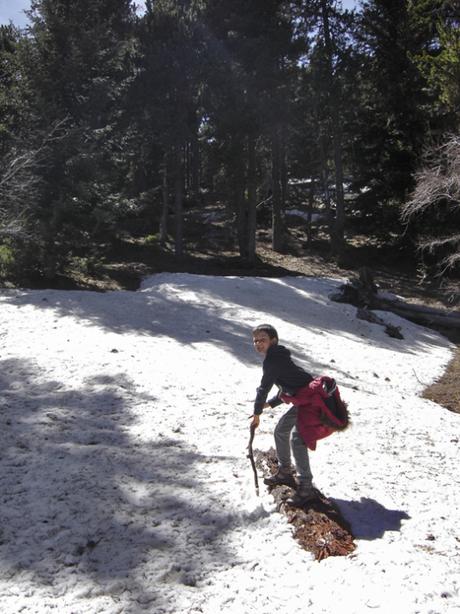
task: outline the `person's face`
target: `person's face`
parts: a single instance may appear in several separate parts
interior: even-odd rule
[[[270,339],[269,335],[265,332],[256,332],[253,336],[253,342],[255,349],[258,353],[264,354],[268,351],[269,347],[273,345],[277,342],[276,338]]]

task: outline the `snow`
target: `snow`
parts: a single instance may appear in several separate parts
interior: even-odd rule
[[[327,220],[327,216],[323,213],[308,213],[307,211],[303,211],[298,209],[288,209],[285,211],[285,215],[290,216],[297,217],[301,218],[307,222],[310,222],[314,224],[328,221]]]
[[[269,614],[395,612],[430,614],[459,611],[460,556],[458,451],[460,417],[419,396],[425,386],[441,375],[452,355],[452,345],[437,333],[387,313],[379,315],[401,328],[405,340],[390,339],[381,327],[355,318],[355,308],[329,300],[341,281],[298,277],[275,279],[162,274],[145,279],[139,292],[96,293],[43,290],[0,290],[1,315],[0,344],[2,366],[0,395],[1,451],[0,597],[2,614],[37,613]],[[316,485],[337,502],[356,534],[358,547],[352,555],[317,562],[293,540],[291,529],[264,488],[257,498],[246,450],[252,402],[261,374],[261,360],[252,347],[250,328],[266,320],[277,327],[282,341],[311,373],[335,376],[350,407],[353,427],[320,442],[311,459]],[[266,450],[273,442],[273,429],[283,407],[264,412],[254,447]]]

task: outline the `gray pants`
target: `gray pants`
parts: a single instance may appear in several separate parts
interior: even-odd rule
[[[296,427],[297,419],[297,407],[293,406],[281,417],[275,429],[274,434],[277,455],[280,467],[286,469],[291,467],[291,448],[295,463],[299,484],[308,487],[312,485],[312,475],[310,466],[308,450]]]

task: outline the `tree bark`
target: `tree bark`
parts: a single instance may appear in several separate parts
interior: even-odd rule
[[[334,164],[335,168],[336,202],[336,214],[333,227],[332,248],[333,252],[339,255],[343,252],[345,245],[344,231],[345,227],[345,210],[344,199],[343,176],[342,143],[341,145],[341,128],[337,108],[333,112],[333,120],[332,118],[333,130]],[[335,102],[334,106],[337,106]]]
[[[159,238],[160,244],[165,244],[167,237],[167,230],[168,210],[169,202],[168,179],[168,154],[165,152],[163,159],[162,171],[162,209],[160,223],[159,234]]]
[[[272,249],[280,253],[284,248],[284,227],[282,215],[282,201],[281,178],[280,149],[280,142],[279,129],[275,127],[272,133],[272,141],[271,145],[272,155],[272,183],[273,187],[272,194]]]
[[[254,264],[256,257],[256,228],[257,224],[256,215],[257,196],[256,175],[256,142],[254,136],[248,135],[247,144],[247,154],[248,158],[247,171],[247,199],[248,203],[247,234],[247,258],[250,264]]]
[[[312,239],[312,227],[313,209],[314,199],[315,183],[313,179],[310,185],[308,199],[307,222],[307,242],[310,246]]]
[[[286,136],[285,138],[286,130],[284,125],[281,130],[282,130],[280,137],[280,183],[281,205],[281,210],[284,212],[286,208],[286,205],[288,197],[288,175],[287,171],[286,150]]]
[[[191,140],[191,190],[194,198],[198,199],[200,190],[200,150],[198,136],[195,130]]]
[[[428,326],[433,325],[449,329],[460,329],[460,313],[417,305],[404,303],[398,300],[393,300],[377,297],[374,303],[374,309],[390,311],[416,323]]]
[[[342,130],[340,118],[338,88],[337,80],[334,76],[333,67],[333,47],[330,29],[328,0],[321,0],[321,9],[327,65],[328,79],[328,93],[330,108],[330,116],[334,155],[334,163],[336,194],[336,215],[332,229],[331,244],[333,252],[339,255],[342,253],[345,246],[344,234],[345,218],[343,176],[342,145]]]
[[[329,174],[327,164],[327,159],[325,141],[325,135],[322,133],[320,133],[319,143],[320,155],[320,161],[321,165],[320,172],[321,180],[323,188],[325,204],[326,208],[326,212],[328,223],[329,234],[332,241],[332,230],[333,224],[331,208],[331,201],[329,187]]]
[[[276,486],[269,489],[275,501],[278,511],[286,516],[287,520],[293,527],[294,536],[302,547],[313,554],[316,560],[322,560],[329,556],[347,556],[355,550],[356,546],[350,524],[342,515],[338,507],[320,492],[316,490],[317,496],[316,500],[302,507],[291,507],[286,502],[287,496],[293,492],[286,486]],[[255,450],[256,466],[265,474],[274,473],[278,469],[275,451],[271,449],[267,452]]]
[[[174,201],[175,223],[175,256],[180,259],[183,255],[183,204],[184,182],[183,153],[182,146],[176,146],[174,154]]]
[[[245,151],[243,139],[237,139],[235,150],[236,154],[234,159],[233,188],[234,200],[236,208],[237,233],[239,253],[242,258],[247,258],[248,243],[247,236],[247,205],[245,197],[245,174],[244,159]]]
[[[342,302],[354,305],[360,309],[389,311],[413,322],[427,326],[436,326],[448,329],[460,329],[460,313],[426,306],[406,303],[397,298],[393,299],[379,296],[377,287],[374,283],[372,273],[365,266],[360,272],[359,280],[355,280],[348,284],[343,285],[336,294],[332,295],[331,299],[337,302]]]

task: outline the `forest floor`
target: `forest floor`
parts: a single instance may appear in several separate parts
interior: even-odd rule
[[[148,238],[131,236],[127,234],[114,245],[104,262],[90,271],[72,270],[64,277],[56,281],[55,288],[101,291],[122,290],[137,290],[143,277],[160,272],[184,272],[209,275],[223,275],[277,277],[295,275],[352,279],[357,278],[359,270],[364,265],[372,270],[376,284],[382,289],[401,296],[406,302],[450,309],[459,309],[458,279],[442,286],[421,276],[415,263],[411,262],[394,248],[376,244],[370,245],[366,238],[356,235],[349,242],[346,255],[339,263],[331,257],[326,239],[317,236],[308,245],[305,241],[305,234],[302,228],[292,226],[289,230],[288,248],[283,254],[271,250],[269,230],[259,230],[257,238],[257,262],[250,266],[239,256],[225,224],[197,224],[185,239],[184,256],[180,259],[175,258],[173,242],[160,247],[158,243]],[[436,329],[458,346],[457,350],[443,377],[424,391],[424,396],[454,412],[460,413],[460,330]],[[215,230],[209,234],[209,228]]]

